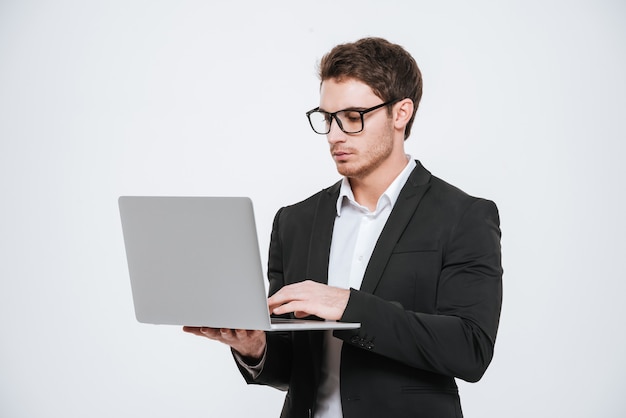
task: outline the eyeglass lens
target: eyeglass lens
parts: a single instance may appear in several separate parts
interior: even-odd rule
[[[341,129],[346,133],[355,133],[360,132],[363,128],[363,120],[361,115],[358,111],[350,110],[336,112],[335,119]],[[328,113],[321,111],[315,111],[310,114],[309,117],[312,126],[315,131],[320,134],[325,134],[329,133],[333,117]]]

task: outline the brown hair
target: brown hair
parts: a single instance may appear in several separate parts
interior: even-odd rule
[[[413,114],[405,129],[405,140],[409,136],[422,93],[422,80],[421,73],[413,57],[401,46],[391,43],[383,38],[362,38],[354,43],[348,43],[337,45],[322,58],[319,67],[319,74],[320,80],[354,78],[368,85],[376,95],[384,101],[408,98],[412,100],[414,104]]]

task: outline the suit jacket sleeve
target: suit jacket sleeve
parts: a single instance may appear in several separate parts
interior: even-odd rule
[[[440,260],[428,275],[436,279],[433,309],[409,310],[400,303],[378,296],[376,290],[372,293],[352,289],[349,302],[341,320],[362,323],[361,329],[348,331],[336,331],[334,335],[344,340],[344,342],[417,368],[474,382],[480,379],[491,361],[499,319],[502,293],[501,284],[500,235],[498,211],[493,201],[471,198],[458,213],[457,218],[450,228],[439,238],[438,250]],[[381,280],[394,281],[393,276]]]

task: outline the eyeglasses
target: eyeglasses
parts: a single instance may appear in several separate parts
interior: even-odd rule
[[[368,113],[392,104],[401,99],[394,99],[370,108],[362,110],[350,108],[331,113],[320,110],[318,107],[307,112],[306,115],[312,128],[317,134],[324,135],[329,134],[333,118],[339,127],[344,133],[351,134],[355,134],[364,130],[364,120],[363,116]]]

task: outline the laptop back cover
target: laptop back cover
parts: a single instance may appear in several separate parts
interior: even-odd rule
[[[141,323],[199,326],[241,329],[269,329],[269,317],[252,203],[248,197],[181,197],[121,196],[118,201],[119,205],[136,317]]]

